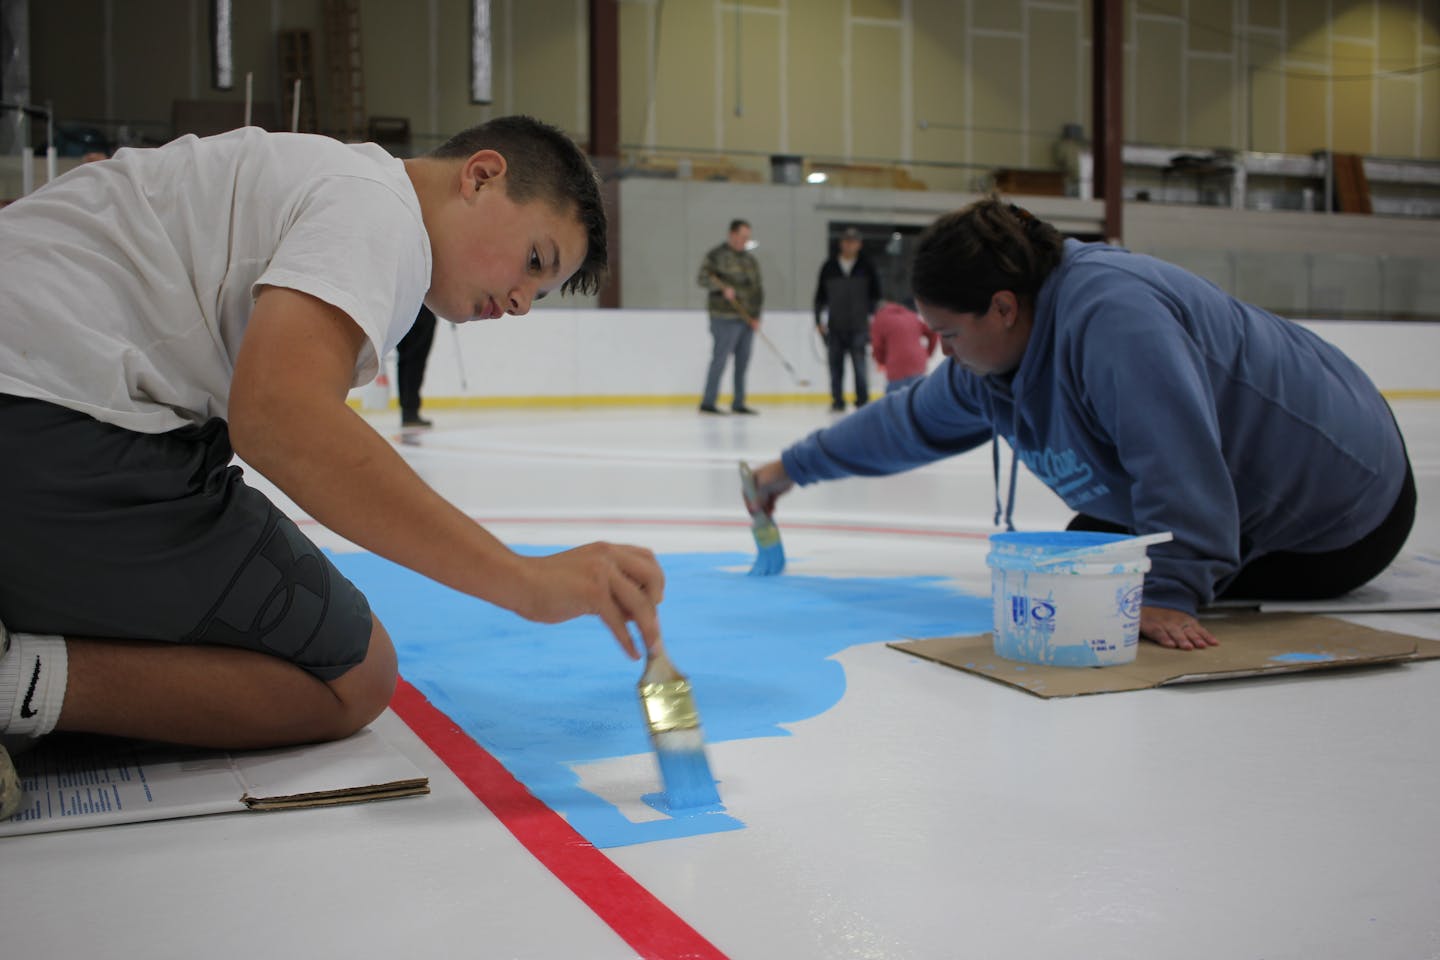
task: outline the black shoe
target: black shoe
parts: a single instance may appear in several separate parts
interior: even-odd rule
[[[724,415],[724,411],[713,405],[707,404],[703,404],[698,407],[700,413],[706,414],[719,415]]]
[[[842,402],[835,402],[831,404],[830,409],[833,412],[844,412],[845,408],[845,404]]]
[[[411,415],[402,415],[401,424],[402,428],[429,428],[433,426],[433,422],[423,418],[417,414]]]
[[[759,411],[744,405],[740,406],[736,406],[731,408],[732,413],[740,415],[758,415]]]

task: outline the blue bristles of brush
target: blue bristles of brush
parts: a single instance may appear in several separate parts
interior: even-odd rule
[[[753,473],[749,465],[741,461],[739,468],[742,486],[742,496],[752,519],[752,532],[757,548],[756,559],[749,572],[750,576],[775,576],[783,572],[785,565],[785,555],[779,531],[772,517],[763,510],[759,503],[758,492]]]
[[[668,805],[673,811],[719,804],[720,800],[716,784],[708,763],[702,736],[698,728],[687,730],[676,730],[654,736],[658,763]]]
[[[668,808],[676,811],[718,804],[720,800],[705,752],[704,743],[689,681],[671,663],[659,644],[649,651],[649,660],[638,685],[641,704],[656,752]]]
[[[752,525],[752,532],[757,548],[756,559],[749,572],[750,576],[775,576],[783,572],[785,565],[785,556],[778,528],[768,516],[762,514],[754,518]]]

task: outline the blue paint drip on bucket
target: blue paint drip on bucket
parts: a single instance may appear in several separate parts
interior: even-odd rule
[[[1087,561],[1083,558],[1051,564],[1040,563],[1068,552],[1133,539],[1124,535],[1085,532],[1059,531],[992,534],[987,562],[992,575],[994,653],[1009,660],[1053,666],[1076,667],[1107,666],[1133,662],[1138,647],[1143,578],[1151,565],[1143,546]]]

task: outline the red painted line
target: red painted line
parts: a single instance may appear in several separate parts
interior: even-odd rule
[[[496,759],[402,677],[390,706],[404,721],[543,866],[547,868],[645,960],[726,960],[725,955],[610,859],[581,836],[564,819],[534,796]]]

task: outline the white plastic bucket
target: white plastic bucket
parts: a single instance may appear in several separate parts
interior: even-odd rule
[[[1066,531],[1062,532],[1006,533],[991,535],[987,563],[991,570],[994,617],[993,646],[998,657],[1029,663],[1070,667],[1106,666],[1133,662],[1137,651],[1143,578],[1151,566],[1143,544],[1086,562],[1072,561],[1043,566],[1036,562],[1073,550],[1131,539],[1124,535]]]

